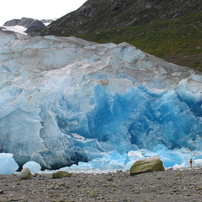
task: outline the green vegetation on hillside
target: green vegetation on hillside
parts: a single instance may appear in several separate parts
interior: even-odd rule
[[[76,36],[87,40],[102,43],[106,43],[111,42],[116,43],[120,43],[124,41],[133,45],[146,52],[171,62],[180,65],[191,67],[197,70],[202,71],[202,11],[195,12],[196,13],[166,20],[156,21],[152,21],[146,25],[142,25],[131,27],[106,29],[102,31],[98,30],[92,33],[78,35]]]

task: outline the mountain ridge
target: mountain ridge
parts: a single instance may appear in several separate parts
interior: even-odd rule
[[[189,14],[202,9],[201,4],[199,0],[186,0],[176,1],[142,0],[144,1],[136,0],[137,1],[129,0],[89,0],[84,4],[77,10],[73,12],[67,14],[59,19],[54,23],[47,27],[41,32],[44,34],[49,34],[49,32],[53,33],[58,35],[60,31],[60,35],[78,34],[89,33],[97,30],[104,29],[123,27],[127,27],[146,24],[156,19],[160,20],[164,20],[172,18],[176,18],[184,15]],[[68,26],[68,29],[60,29]]]

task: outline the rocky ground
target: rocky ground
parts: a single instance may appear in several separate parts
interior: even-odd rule
[[[67,202],[76,202],[80,201],[85,202],[97,201],[116,202],[129,202],[127,201],[144,202],[156,201],[163,202],[177,202],[181,201],[186,202],[202,201],[201,195],[202,193],[202,169],[198,167],[198,169],[170,170],[160,172],[146,173],[133,176],[130,176],[129,172],[122,172],[102,174],[85,174],[81,173],[77,174],[75,173],[68,177],[53,179],[51,174],[43,174],[32,176],[32,179],[22,180],[20,179],[18,174],[8,175],[0,175],[0,202],[7,201],[13,201],[54,202]]]

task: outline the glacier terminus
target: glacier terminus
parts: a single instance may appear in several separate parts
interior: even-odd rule
[[[187,67],[183,67],[170,63],[146,53],[127,43],[115,44],[111,43],[105,44],[99,44],[72,37],[41,36],[33,37],[1,30],[0,37],[0,153],[10,153],[20,167],[28,161],[35,161],[44,169],[55,169],[67,166],[85,165],[85,162],[92,162],[93,168],[104,168],[110,165],[119,168],[126,165],[136,159],[154,155],[159,155],[166,167],[171,167],[177,164],[184,164],[188,158],[202,159],[202,74]],[[102,163],[105,158],[106,166]]]

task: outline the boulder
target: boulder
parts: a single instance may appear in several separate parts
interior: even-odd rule
[[[58,178],[69,177],[72,175],[72,174],[65,171],[58,171],[54,173],[52,173],[52,179]]]
[[[19,176],[21,180],[31,179],[32,175],[29,168],[26,167],[22,169],[20,175]]]
[[[131,167],[130,170],[130,175],[134,175],[147,172],[160,171],[165,171],[165,169],[162,162],[159,158],[160,157],[157,156],[149,158],[136,161]]]

